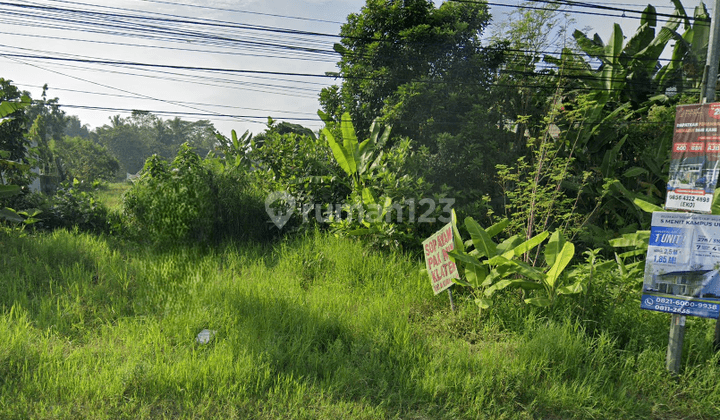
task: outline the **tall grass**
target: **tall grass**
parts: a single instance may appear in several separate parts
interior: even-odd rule
[[[132,184],[128,181],[124,181],[122,182],[116,182],[110,183],[102,187],[97,193],[97,200],[104,205],[111,211],[118,213],[121,213],[123,209],[122,195],[131,188]]]
[[[21,238],[11,235],[0,236],[0,418],[108,418],[148,418],[368,419],[385,418],[422,419],[449,418],[486,419],[715,419],[720,417],[719,359],[712,353],[710,321],[689,319],[683,375],[674,379],[664,370],[665,337],[654,337],[667,321],[662,314],[641,313],[631,301],[608,314],[607,327],[593,329],[577,318],[544,314],[506,305],[480,316],[468,296],[458,292],[458,312],[452,315],[445,295],[434,296],[419,263],[399,254],[381,254],[365,248],[357,242],[317,233],[271,245],[236,244],[209,251],[192,248],[159,251],[139,245],[64,231]],[[194,339],[203,328],[217,332],[209,344],[198,344]],[[637,338],[631,339],[619,334],[621,320]]]

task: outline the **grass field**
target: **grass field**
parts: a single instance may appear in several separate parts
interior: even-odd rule
[[[449,312],[447,294],[434,296],[419,263],[399,254],[374,253],[355,241],[318,233],[272,245],[228,245],[212,250],[189,248],[161,251],[118,240],[62,231],[25,237],[3,234],[0,238],[0,308],[0,419],[153,419],[164,418],[341,419],[720,419],[720,368],[711,348],[712,321],[688,318],[683,374],[675,379],[664,370],[668,316],[640,310],[632,303],[617,307],[605,328],[591,328],[579,321],[504,304],[480,317],[473,302],[459,290],[457,294],[458,313]],[[204,328],[217,332],[210,344],[198,344],[195,337]]]
[[[97,193],[97,197],[98,201],[104,204],[109,210],[118,212],[122,210],[122,194],[129,190],[132,185],[128,182],[118,182],[114,183],[110,183],[100,189]]]

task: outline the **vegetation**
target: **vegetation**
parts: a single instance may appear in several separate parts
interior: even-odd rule
[[[400,3],[386,0],[370,0],[359,13],[351,14],[341,30],[341,42],[334,47],[340,54],[338,75],[344,79],[341,85],[323,89],[319,97],[325,114],[339,123],[344,112],[349,113],[361,139],[368,138],[371,124],[375,120],[393,127],[393,134],[399,138],[409,137],[417,150],[424,148],[429,157],[422,164],[424,177],[441,193],[443,184],[453,189],[460,205],[468,205],[483,195],[496,193],[497,185],[492,181],[495,163],[505,163],[523,151],[509,149],[503,146],[512,136],[503,129],[504,121],[492,105],[490,90],[493,75],[501,61],[501,48],[483,48],[480,37],[490,21],[487,6],[480,2],[444,2],[437,9],[429,0],[413,0]]]
[[[709,320],[687,319],[685,371],[675,380],[664,371],[667,317],[638,310],[636,299],[622,291],[616,271],[597,276],[586,305],[560,301],[554,317],[505,299],[479,318],[474,302],[462,293],[457,298],[457,314],[450,313],[446,299],[433,298],[427,277],[418,271],[420,264],[401,254],[372,251],[354,240],[313,233],[271,245],[230,244],[208,251],[187,247],[168,251],[59,229],[51,234],[22,238],[2,235],[0,274],[6,286],[0,292],[1,369],[0,414],[3,418],[352,418],[501,418],[510,419],[551,418],[583,419],[600,418],[718,418],[718,360],[709,341]],[[216,331],[211,343],[203,345],[195,341],[202,329]]]
[[[122,182],[117,182],[105,184],[100,187],[97,192],[97,200],[111,211],[122,213],[123,209],[123,194],[133,185],[129,182],[126,181]]]
[[[182,144],[186,142],[197,149],[202,156],[214,149],[215,137],[215,129],[209,121],[200,120],[192,123],[176,118],[172,120],[164,120],[145,111],[134,111],[130,117],[124,118],[117,116],[111,118],[111,124],[100,127],[93,131],[90,135],[94,142],[104,146],[120,161],[120,170],[122,174],[128,173],[135,174],[143,168],[145,160],[153,154],[157,154],[166,159],[172,160]]]
[[[711,320],[688,319],[682,372],[675,377],[664,371],[668,316],[639,309],[638,300],[648,242],[649,211],[659,210],[665,194],[675,106],[694,101],[708,35],[705,5],[696,8],[692,23],[678,0],[675,15],[658,28],[654,6],[647,6],[635,34],[626,39],[617,25],[608,41],[572,29],[560,6],[516,12],[510,25],[495,32],[487,46],[480,43],[491,18],[484,3],[370,0],[342,26],[338,65],[341,82],[320,92],[324,128],[319,132],[270,118],[263,133],[223,136],[207,121],[164,120],[142,110],[91,131],[76,117],[64,115],[57,98],[35,100],[0,78],[0,344],[0,418],[391,418],[594,419],[601,418],[714,419],[720,417],[720,356],[713,350]],[[450,221],[453,227],[452,257],[461,275],[454,286],[455,311],[442,296],[433,296],[420,257],[422,241]],[[41,192],[29,191],[34,179],[56,181]],[[674,59],[662,66],[658,59],[672,41]],[[195,339],[208,329],[209,343]]]

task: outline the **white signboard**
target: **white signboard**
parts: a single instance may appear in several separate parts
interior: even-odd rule
[[[712,200],[720,171],[720,107],[720,103],[706,104],[683,105],[677,107],[671,155],[670,174],[667,186],[667,198],[665,208],[669,210],[685,210],[702,213],[710,213]]]
[[[423,246],[428,274],[429,274],[433,290],[436,295],[450,287],[453,283],[452,279],[459,279],[458,271],[454,262],[450,260],[448,252],[453,250],[454,248],[452,223],[448,223],[439,231],[434,234],[423,242]]]

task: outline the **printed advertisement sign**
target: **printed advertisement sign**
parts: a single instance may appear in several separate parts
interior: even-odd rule
[[[450,287],[453,283],[452,279],[459,279],[458,271],[454,262],[450,260],[448,252],[454,250],[453,232],[452,223],[448,223],[439,231],[434,234],[423,242],[423,246],[428,274],[429,274],[433,290],[436,295]]]
[[[656,311],[709,318],[717,318],[720,311],[720,216],[712,215],[685,213],[654,212],[647,255],[641,303],[641,308]]]
[[[665,208],[669,210],[685,210],[703,213],[710,213],[713,195],[718,179],[720,156],[720,102],[711,104],[703,104],[685,105],[677,107],[671,155],[670,173],[667,189],[668,193]]]

